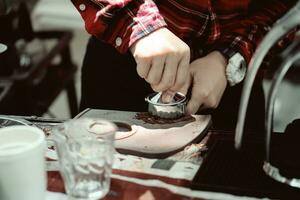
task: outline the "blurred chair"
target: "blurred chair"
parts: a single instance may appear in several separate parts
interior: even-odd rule
[[[299,148],[292,148],[297,145],[291,143],[299,143],[299,132],[290,133],[299,128],[299,121],[296,123],[292,123],[292,128],[287,129],[292,131],[284,131],[290,134],[283,134],[288,139],[281,140],[285,146],[278,144],[276,145],[272,145],[272,138],[274,138],[273,127],[273,120],[275,100],[279,90],[279,87],[285,75],[292,66],[297,65],[300,58],[300,40],[298,35],[293,43],[292,42],[274,62],[280,67],[276,71],[273,79],[271,83],[271,86],[266,104],[265,117],[265,160],[263,165],[263,169],[267,175],[280,182],[296,188],[300,188],[300,164],[297,159],[299,150]],[[247,75],[244,83],[240,106],[239,107],[239,112],[235,135],[235,146],[237,149],[241,149],[244,133],[244,128],[246,113],[250,95],[254,80],[264,58],[274,44],[281,38],[300,25],[300,0],[298,0],[294,7],[289,11],[274,24],[272,28],[263,39],[254,54],[249,64]],[[278,163],[271,159],[283,153],[284,151],[283,159]],[[272,146],[283,147],[287,148],[279,148],[279,151],[272,151]],[[288,174],[283,174],[282,171],[288,171]],[[282,164],[286,168],[282,168]],[[288,165],[288,169],[284,165]],[[286,151],[287,149],[291,151]]]

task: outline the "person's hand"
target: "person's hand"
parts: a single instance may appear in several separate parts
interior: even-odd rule
[[[188,74],[188,70],[190,59],[190,50],[189,46],[170,31],[166,28],[162,28],[157,30],[145,37],[139,40],[134,44],[130,48],[132,54],[137,64],[137,72],[140,77],[145,79],[151,86],[154,91],[159,92],[163,91],[162,98],[162,102],[170,102],[172,99],[176,91],[183,86],[186,81]]]
[[[221,53],[217,51],[213,51],[205,57],[197,59],[191,63],[189,68],[190,72],[190,76],[189,83],[187,83],[185,87],[185,92],[190,84],[192,88],[191,93],[191,98],[188,103],[187,108],[187,113],[192,114],[196,113],[199,110],[209,109],[213,109],[217,107],[219,103],[227,85],[227,81],[225,73],[225,69],[227,64],[227,60],[225,58]]]

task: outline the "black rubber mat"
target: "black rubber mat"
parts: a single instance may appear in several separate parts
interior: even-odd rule
[[[281,183],[275,181],[267,176],[262,169],[264,159],[264,155],[263,141],[262,137],[247,137],[243,145],[243,148],[239,151],[234,150],[233,135],[227,134],[213,134],[208,147],[209,149],[198,172],[193,181],[192,188],[194,189],[212,191],[222,192],[245,196],[264,197],[279,199],[300,199],[300,189],[295,189]],[[280,137],[275,140],[280,140]]]

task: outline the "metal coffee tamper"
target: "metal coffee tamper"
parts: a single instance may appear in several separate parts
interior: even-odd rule
[[[186,97],[184,94],[177,92],[170,103],[164,103],[160,100],[161,98],[162,93],[160,92],[158,93],[153,93],[149,95],[145,98],[145,100],[148,104],[148,111],[151,115],[167,119],[173,119],[178,118],[184,115],[185,114],[186,102]]]

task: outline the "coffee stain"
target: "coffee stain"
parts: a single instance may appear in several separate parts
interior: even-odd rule
[[[145,123],[152,124],[172,124],[180,122],[194,122],[195,120],[195,118],[190,115],[185,115],[179,118],[174,119],[170,119],[162,118],[155,116],[152,115],[147,112],[140,112],[141,113],[137,113],[135,116],[136,119],[144,121]]]

